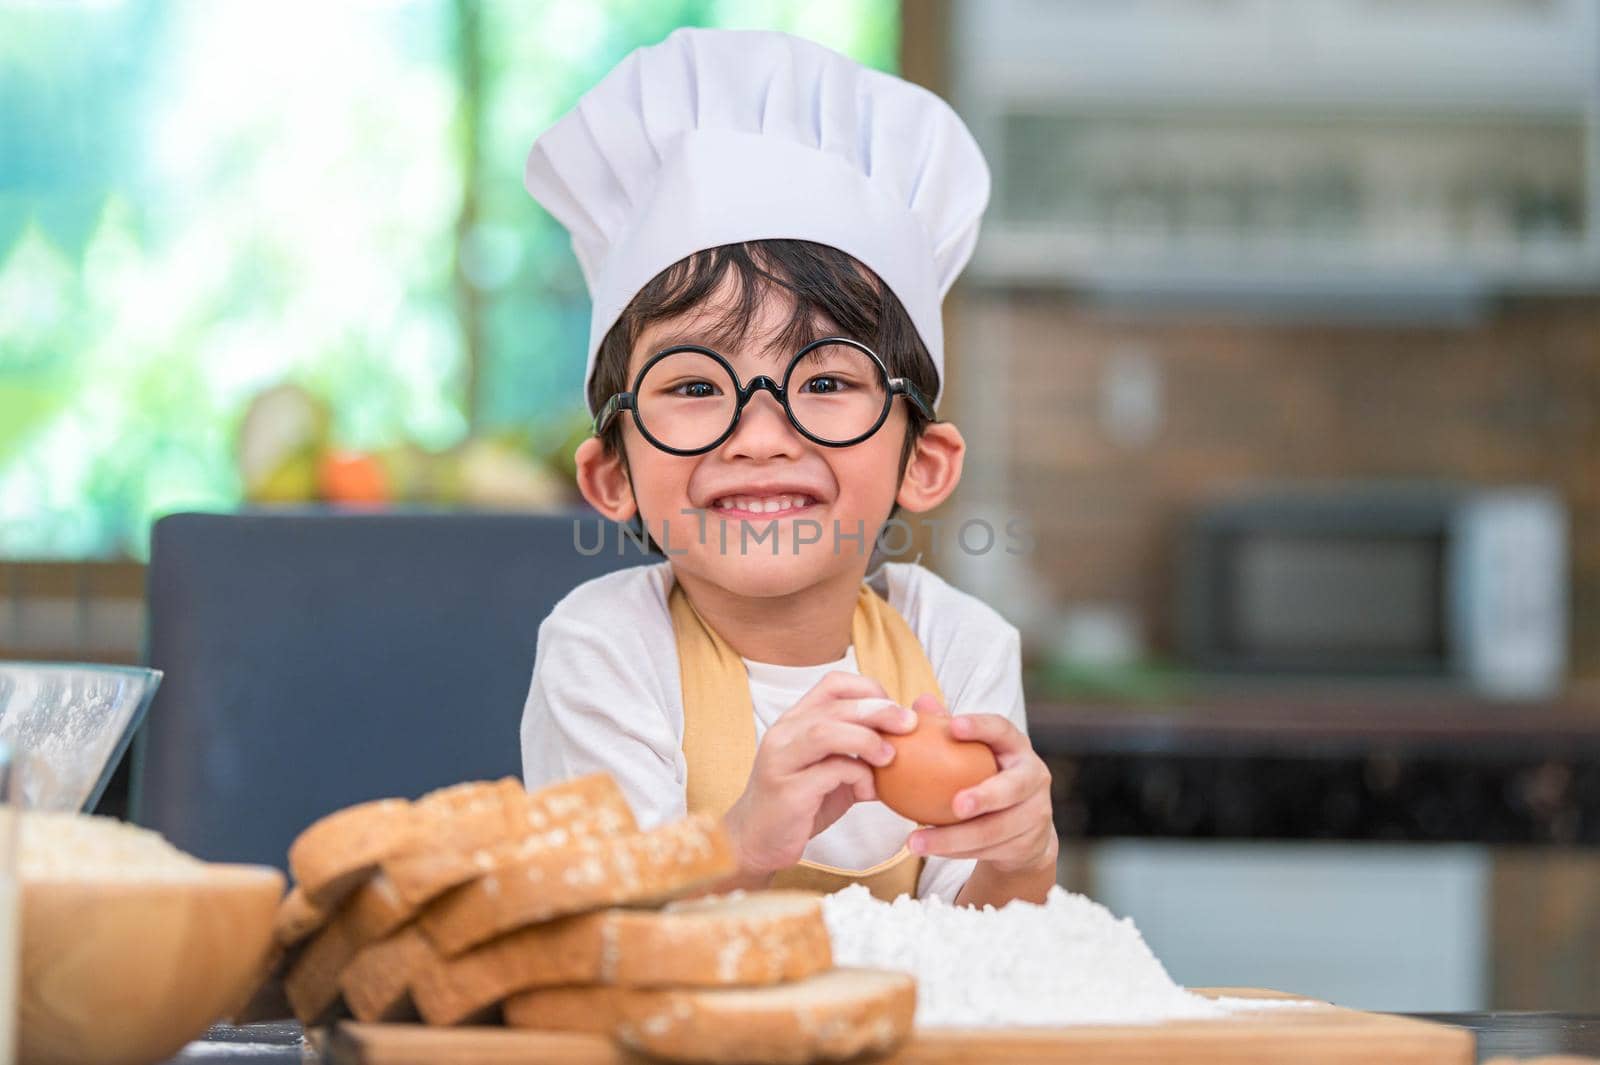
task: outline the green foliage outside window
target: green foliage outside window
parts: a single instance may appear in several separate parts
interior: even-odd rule
[[[440,451],[471,437],[498,437],[533,455],[559,452],[583,413],[579,382],[587,333],[587,297],[565,234],[521,189],[522,162],[531,140],[626,53],[683,25],[766,27],[801,33],[882,69],[895,69],[899,5],[892,0],[632,0],[423,0],[401,4],[279,4],[241,0],[52,4],[0,0],[0,557],[84,557],[144,553],[149,521],[173,509],[228,509],[244,497],[234,441],[246,405],[263,391],[291,382],[329,405],[332,437],[341,448]]]

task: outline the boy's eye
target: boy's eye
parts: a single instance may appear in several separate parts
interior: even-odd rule
[[[819,375],[808,379],[803,383],[801,391],[813,394],[834,394],[849,388],[848,382],[841,377],[834,375]]]
[[[708,381],[701,380],[697,381],[682,382],[671,389],[671,394],[688,398],[709,398],[719,394],[718,386]]]

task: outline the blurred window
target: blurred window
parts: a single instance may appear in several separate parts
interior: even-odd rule
[[[565,234],[522,190],[522,160],[533,138],[629,51],[686,24],[789,29],[891,71],[898,51],[897,0],[680,0],[661,4],[621,0],[432,0],[379,4],[158,2],[40,3],[0,0],[0,556],[85,557],[144,553],[148,522],[171,509],[232,507],[243,495],[233,441],[244,407],[261,391],[290,381],[329,403],[333,438],[347,448],[447,448],[476,433],[511,433],[533,449],[583,416],[580,384],[589,301]]]

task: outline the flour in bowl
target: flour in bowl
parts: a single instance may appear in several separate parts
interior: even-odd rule
[[[1173,1020],[1219,1018],[1237,1011],[1274,1005],[1254,1000],[1210,1000],[1176,985],[1129,918],[1117,918],[1103,906],[1083,896],[1053,886],[1044,905],[1013,901],[1001,909],[952,906],[936,896],[919,900],[904,895],[891,904],[874,898],[863,885],[854,885],[823,899],[836,965],[899,969],[918,978],[916,1024],[925,1027],[1051,1026],[1081,1024],[1150,1024]]]
[[[207,875],[207,864],[182,851],[154,831],[106,817],[62,812],[29,810],[20,813],[20,852],[18,864],[22,880],[120,880],[185,879]]]

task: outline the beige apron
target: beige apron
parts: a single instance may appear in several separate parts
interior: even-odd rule
[[[756,754],[755,717],[746,668],[738,653],[706,623],[679,584],[675,581],[668,600],[678,649],[684,716],[683,748],[687,765],[686,799],[688,812],[722,816],[745,791]],[[931,664],[905,619],[863,581],[852,620],[852,640],[859,672],[880,682],[891,699],[908,708],[920,694],[933,693],[943,699]],[[915,896],[923,860],[903,846],[897,854],[867,870],[853,871],[806,860],[775,875],[772,886],[830,893],[860,882],[876,897],[889,901],[905,893]]]

